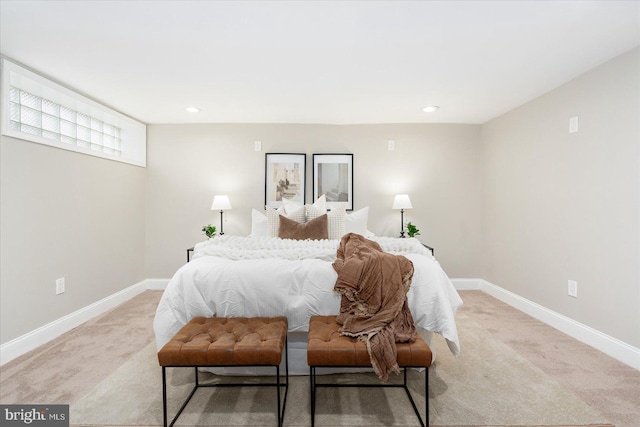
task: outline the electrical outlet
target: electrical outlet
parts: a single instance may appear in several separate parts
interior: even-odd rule
[[[388,140],[388,150],[391,151],[395,150],[395,141],[393,140]]]
[[[577,298],[577,294],[578,286],[577,282],[572,280],[568,280],[568,295],[572,297]]]
[[[255,142],[254,140],[254,150],[258,152],[261,151],[261,141],[256,140]]]
[[[65,292],[65,279],[64,277],[56,280],[56,296]]]

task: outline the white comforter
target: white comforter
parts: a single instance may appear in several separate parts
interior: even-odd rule
[[[335,259],[339,240],[299,241],[274,238],[257,238],[230,236],[221,236],[196,245],[193,260],[179,269],[169,283],[158,306],[154,322],[154,328],[158,350],[170,339],[193,317],[217,317],[287,316],[290,332],[306,332],[311,315],[338,315],[340,298],[333,290],[337,275],[331,264]],[[409,305],[416,324],[419,328],[440,334],[445,338],[453,354],[459,354],[459,342],[455,320],[455,312],[462,302],[451,282],[431,253],[415,239],[373,237],[385,251],[406,256],[414,263],[414,275],[408,295]]]

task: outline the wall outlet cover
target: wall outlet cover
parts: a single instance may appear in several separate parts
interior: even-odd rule
[[[574,133],[578,132],[578,125],[579,125],[577,116],[573,117],[571,117],[569,121],[569,133]]]
[[[569,280],[568,283],[568,295],[572,297],[577,298],[577,282],[572,280]]]
[[[60,278],[56,280],[56,296],[65,292],[65,278]]]

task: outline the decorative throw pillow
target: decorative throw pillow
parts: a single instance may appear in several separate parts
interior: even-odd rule
[[[326,199],[323,194],[313,205],[306,204],[306,215],[307,221],[317,218],[327,213],[326,206]]]
[[[287,216],[293,213],[303,206],[303,205],[300,204],[296,202],[290,201],[286,199],[284,199],[282,206],[278,209],[282,214],[282,210]]]
[[[325,211],[326,213],[326,196],[327,195],[323,194],[314,202],[312,206],[320,209]]]
[[[367,229],[367,223],[368,219],[369,207],[368,206],[363,208],[346,215],[346,219],[345,223],[346,229],[346,233],[356,233],[366,237],[371,233]]]
[[[252,209],[252,216],[251,237],[266,237],[268,233],[267,234],[268,223],[267,218],[265,214],[255,209]]]
[[[313,240],[323,240],[328,238],[328,220],[326,214],[303,224],[297,222],[293,220],[281,215],[279,220],[280,222],[278,234],[279,238],[287,239],[304,240],[308,239]]]
[[[277,210],[270,207],[266,207],[267,227],[267,237],[278,237],[278,230],[280,222],[280,215],[285,213],[282,207]],[[288,215],[282,215],[299,223],[306,223],[306,210],[304,206],[302,206]]]
[[[333,240],[337,240],[341,239],[344,234],[346,234],[346,210],[344,206],[340,206],[342,207],[335,208],[328,212],[327,211],[328,225],[328,233],[329,239]]]

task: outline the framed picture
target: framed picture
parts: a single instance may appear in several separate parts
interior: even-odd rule
[[[276,208],[281,206],[286,199],[301,204],[305,204],[305,198],[306,184],[305,180],[306,166],[306,154],[274,153],[266,153],[265,158],[265,206]]]
[[[314,201],[323,194],[326,196],[327,208],[337,207],[343,205],[349,210],[353,210],[353,154],[313,154],[313,199]]]

